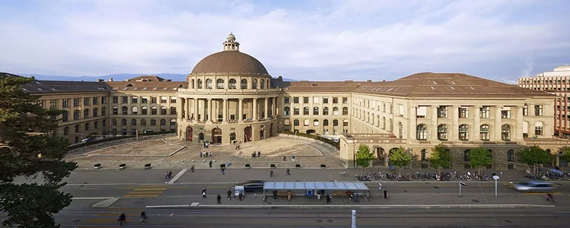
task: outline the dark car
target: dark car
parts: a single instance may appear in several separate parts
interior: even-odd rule
[[[239,186],[243,186],[245,192],[262,192],[263,190],[264,182],[266,181],[258,180],[251,180],[237,185]]]

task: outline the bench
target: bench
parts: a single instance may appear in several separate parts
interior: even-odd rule
[[[122,170],[126,168],[126,164],[120,164],[119,167],[120,170]]]
[[[99,169],[103,166],[99,163],[98,163],[94,165],[94,169]]]
[[[144,169],[151,169],[151,164],[149,163],[144,165]]]

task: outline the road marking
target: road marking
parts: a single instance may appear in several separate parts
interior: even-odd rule
[[[548,192],[526,192],[523,194],[530,195],[544,195]],[[550,194],[560,195],[563,193],[557,192],[553,192]]]
[[[123,196],[123,198],[156,198],[166,190],[168,189],[168,185],[141,185],[130,191],[130,192]]]
[[[168,182],[168,184],[172,184],[182,176],[188,169],[184,169],[182,170],[173,178]]]
[[[126,195],[121,198],[158,198],[158,195]]]
[[[131,191],[163,191],[169,188],[136,188]]]
[[[98,190],[101,188],[80,188],[80,190]]]
[[[97,213],[96,216],[99,217],[117,217],[119,216],[115,214],[117,213]],[[138,217],[141,215],[137,213],[126,213],[124,214],[128,217],[126,218],[133,217]],[[141,211],[143,210],[138,210]]]
[[[111,199],[115,197],[73,197],[72,200],[102,200]]]
[[[190,187],[184,186],[174,186],[169,188],[176,189],[187,189]]]

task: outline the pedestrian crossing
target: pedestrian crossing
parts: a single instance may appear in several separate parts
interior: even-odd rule
[[[135,188],[128,193],[124,196],[121,198],[156,198],[166,190],[169,188],[169,185],[140,185]]]

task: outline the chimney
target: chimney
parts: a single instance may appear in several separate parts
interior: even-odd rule
[[[113,82],[113,78],[111,78],[107,81],[112,82]]]

